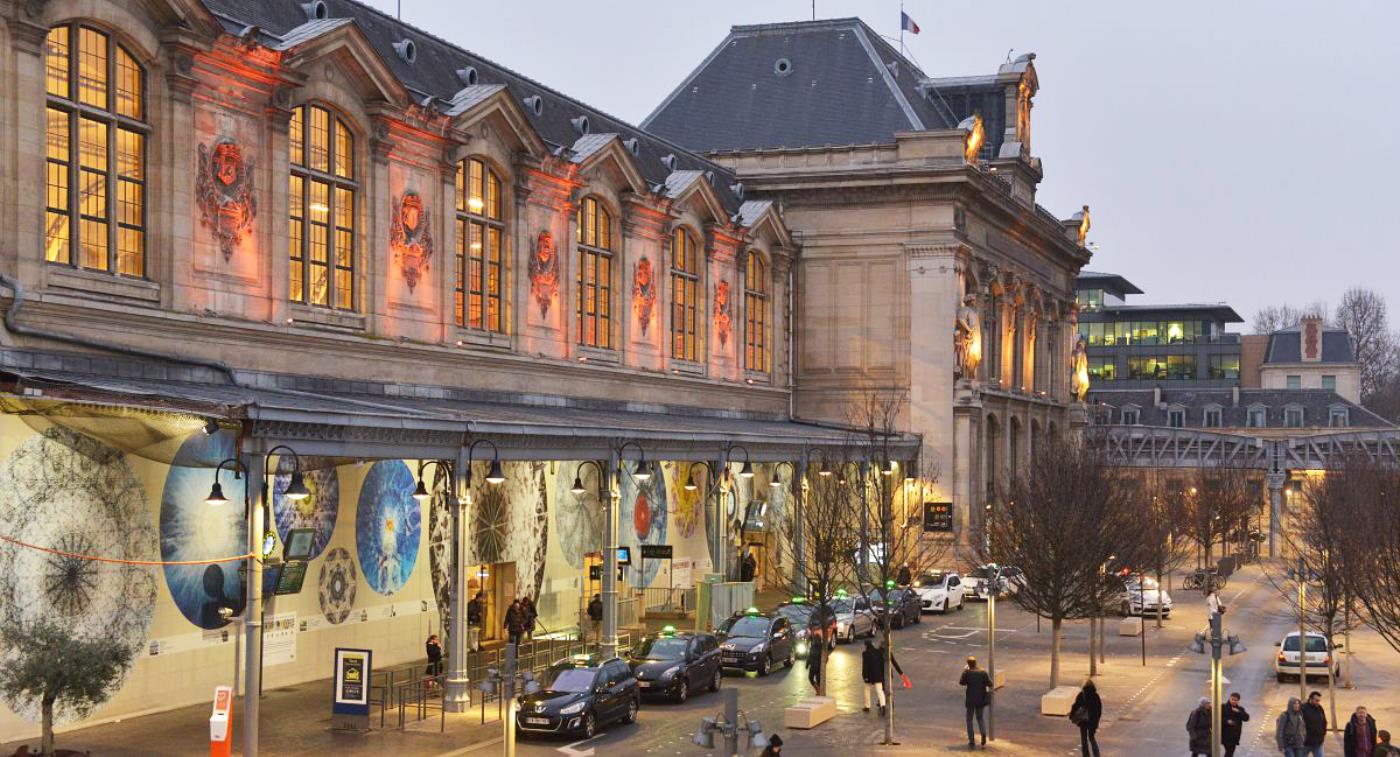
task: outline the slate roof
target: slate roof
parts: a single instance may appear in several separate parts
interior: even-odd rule
[[[1269,345],[1265,355],[1264,364],[1279,363],[1301,363],[1301,327],[1294,327],[1274,332],[1270,335]],[[1356,362],[1350,338],[1345,330],[1325,327],[1322,334],[1322,350],[1321,363],[1352,363]]]
[[[876,31],[856,17],[805,22],[734,26],[717,48],[642,122],[643,128],[702,152],[763,148],[892,143],[895,132],[953,128],[960,121],[924,99],[919,84],[927,78],[919,68],[882,39]],[[779,60],[791,65],[786,72],[779,70]]]
[[[589,118],[591,132],[638,139],[637,168],[650,185],[663,184],[672,170],[662,163],[663,156],[676,155],[676,170],[714,171],[714,191],[730,214],[737,212],[741,201],[728,186],[734,183],[734,176],[723,167],[670,142],[498,64],[379,11],[351,0],[325,0],[326,19],[311,20],[302,4],[291,0],[202,0],[230,33],[239,34],[252,25],[261,31],[261,42],[282,50],[343,26],[347,19],[360,29],[383,61],[417,102],[430,95],[442,101],[436,105],[446,113],[461,112],[473,102],[492,94],[483,86],[504,85],[518,101],[531,96],[541,97],[545,107],[538,117],[526,107],[527,119],[551,148],[570,148],[581,136],[570,120],[584,114]],[[394,50],[395,42],[412,40],[417,50],[413,64],[406,61]],[[477,82],[467,94],[457,72],[470,66],[477,70]]]
[[[1186,428],[1202,428],[1204,410],[1213,404],[1221,409],[1223,428],[1243,428],[1247,426],[1247,415],[1249,407],[1261,405],[1267,409],[1267,427],[1277,429],[1285,428],[1285,408],[1291,405],[1303,407],[1305,428],[1324,428],[1329,426],[1329,412],[1332,407],[1344,407],[1349,410],[1349,427],[1390,428],[1395,425],[1357,404],[1349,402],[1333,391],[1318,389],[1239,389],[1240,399],[1238,405],[1233,404],[1232,389],[1163,389],[1161,396],[1163,407],[1153,405],[1154,389],[1091,391],[1086,399],[1091,407],[1099,403],[1106,403],[1111,412],[1110,423],[1120,423],[1122,408],[1127,405],[1136,405],[1140,412],[1140,424],[1147,426],[1169,426],[1168,410],[1174,406],[1186,408]]]
[[[1244,320],[1231,306],[1221,303],[1212,304],[1204,303],[1179,303],[1169,304],[1119,305],[1107,304],[1096,310],[1083,314],[1084,316],[1121,314],[1130,315],[1161,314],[1185,314],[1214,317],[1223,323],[1240,323]]]
[[[1085,270],[1081,270],[1076,279],[1076,289],[1098,287],[1119,295],[1134,294],[1143,294],[1142,290],[1122,276],[1116,273],[1100,272]]]

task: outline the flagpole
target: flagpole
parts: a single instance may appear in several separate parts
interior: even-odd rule
[[[904,21],[905,15],[903,2],[901,2],[900,9],[901,14],[900,21],[900,36],[899,40],[900,46],[900,51],[902,55],[905,54],[905,49],[903,40],[904,38],[904,29],[905,25]]]

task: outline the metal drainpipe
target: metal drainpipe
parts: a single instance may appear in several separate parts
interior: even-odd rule
[[[789,420],[796,420],[795,403],[795,330],[794,303],[795,261],[789,260],[787,276],[785,327],[786,334],[787,370],[787,384],[789,395]]]
[[[175,362],[210,369],[224,374],[233,385],[240,385],[231,367],[221,362],[202,360],[101,342],[67,334],[22,325],[17,322],[17,315],[25,301],[25,291],[18,279],[0,273],[0,284],[9,288],[13,293],[12,301],[3,318],[6,329],[13,334],[28,336],[134,357]]]

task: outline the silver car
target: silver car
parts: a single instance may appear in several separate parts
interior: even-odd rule
[[[839,597],[829,601],[828,605],[835,615],[836,623],[836,639],[841,642],[852,642],[859,636],[874,636],[876,623],[868,601],[863,595],[854,597]]]

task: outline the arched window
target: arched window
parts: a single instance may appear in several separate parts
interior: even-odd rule
[[[768,336],[769,314],[769,284],[767,268],[761,255],[754,250],[747,254],[744,297],[745,315],[745,368],[751,371],[767,373],[770,368]]]
[[[613,219],[605,206],[591,196],[583,200],[577,212],[576,237],[578,256],[578,295],[577,299],[578,341],[582,346],[612,349],[612,288],[614,253]]]
[[[698,333],[699,317],[700,268],[702,256],[698,254],[698,246],[694,235],[684,228],[676,228],[673,234],[671,255],[670,282],[671,317],[670,322],[671,356],[676,359],[694,361],[699,359]]]
[[[470,158],[459,162],[456,177],[455,313],[457,325],[494,332],[505,332],[502,307],[504,242],[505,236],[502,208],[502,180],[482,159]]]
[[[305,104],[294,109],[289,130],[290,159],[289,216],[290,297],[293,301],[315,306],[346,310],[356,309],[356,207],[358,187],[355,177],[354,136],[345,122],[326,108]]]
[[[49,262],[139,278],[145,274],[146,224],[145,152],[150,126],[145,122],[144,71],[132,54],[107,33],[78,23],[51,28],[46,39],[46,211],[44,225],[45,259]]]

